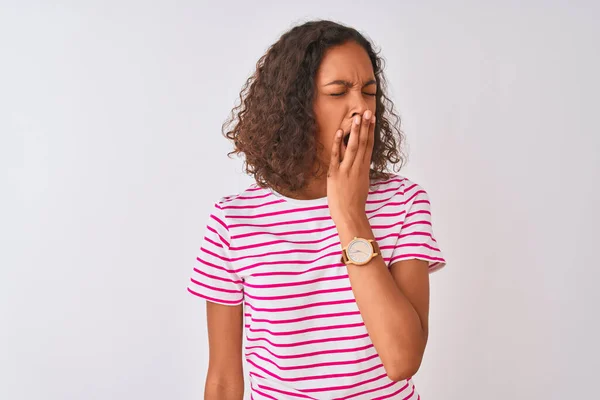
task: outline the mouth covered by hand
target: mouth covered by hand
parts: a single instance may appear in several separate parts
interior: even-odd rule
[[[347,147],[350,138],[351,132],[349,131],[344,133],[343,140],[344,147]]]
[[[355,216],[363,212],[369,188],[369,178],[371,159],[374,141],[375,117],[371,111],[367,110],[363,115],[354,115],[350,133],[341,128],[336,132],[331,151],[331,156],[327,178],[327,190],[328,204],[332,218],[337,225],[349,216]]]

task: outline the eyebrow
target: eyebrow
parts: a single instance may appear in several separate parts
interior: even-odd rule
[[[337,85],[343,85],[349,87],[353,86],[351,85],[353,84],[349,82],[344,80],[335,80],[324,85],[322,86]],[[375,79],[371,79],[373,80],[368,81],[363,87],[375,84],[377,83]]]

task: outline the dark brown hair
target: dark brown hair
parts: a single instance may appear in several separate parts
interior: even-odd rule
[[[240,104],[234,107],[222,128],[223,135],[234,142],[234,150],[227,155],[245,154],[245,172],[253,176],[260,187],[268,187],[285,192],[294,192],[303,188],[306,183],[308,171],[319,177],[320,164],[317,159],[316,122],[313,109],[316,72],[325,53],[330,47],[353,41],[362,46],[369,55],[377,82],[376,99],[376,121],[374,146],[372,154],[371,179],[385,179],[389,177],[388,162],[400,168],[404,161],[400,148],[404,138],[400,127],[400,117],[395,113],[393,103],[386,95],[386,81],[383,71],[384,61],[374,49],[370,41],[355,29],[328,20],[315,20],[296,26],[282,35],[257,62],[256,71],[246,82],[240,94]]]

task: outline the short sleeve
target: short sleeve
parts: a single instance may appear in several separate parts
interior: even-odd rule
[[[222,207],[218,201],[213,207],[207,220],[203,238],[194,265],[190,281],[187,290],[194,295],[209,301],[225,305],[240,305],[243,301],[243,282],[235,271],[231,262],[229,230]]]
[[[428,194],[423,188],[416,184],[407,181],[405,187],[403,203],[405,208],[405,216],[400,228],[398,237],[391,256],[390,265],[397,261],[412,259],[419,259],[429,261],[429,273],[434,272],[442,268],[446,265],[446,261],[435,238],[432,223],[431,206]]]

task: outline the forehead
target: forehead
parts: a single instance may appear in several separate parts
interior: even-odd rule
[[[350,42],[334,47],[327,50],[318,69],[316,78],[318,82],[328,80],[343,79],[354,83],[358,83],[374,78],[373,70],[371,62],[367,52],[363,47],[355,42]]]

